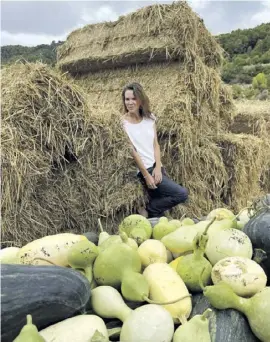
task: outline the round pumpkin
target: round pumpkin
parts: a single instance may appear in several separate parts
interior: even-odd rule
[[[244,315],[236,310],[231,309],[223,310],[218,310],[212,307],[205,296],[202,294],[197,294],[192,296],[192,310],[189,320],[196,315],[200,315],[209,307],[212,311],[209,316],[209,330],[211,338],[211,342],[238,342],[242,341],[249,342],[260,342],[257,338],[252,332],[250,328],[247,320]]]
[[[261,264],[268,278],[268,283],[270,279],[270,195],[267,195],[262,202],[257,213],[248,222],[244,227],[244,231],[249,237],[253,245],[253,249],[256,248],[262,249],[266,252],[267,258],[263,260]]]

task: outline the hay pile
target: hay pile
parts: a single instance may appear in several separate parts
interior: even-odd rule
[[[42,64],[18,64],[1,70],[2,84],[2,200],[2,241],[10,240],[18,241],[30,239],[34,236],[44,235],[44,229],[50,232],[51,221],[55,211],[60,210],[53,207],[57,204],[52,201],[49,206],[53,208],[53,212],[39,203],[39,189],[44,182],[55,177],[55,173],[63,172],[65,165],[81,155],[86,140],[85,101],[77,86],[67,81],[57,73]],[[42,224],[47,221],[47,225]]]
[[[222,51],[220,47],[206,29],[201,19],[192,11],[188,5],[184,3],[175,2],[171,5],[159,5],[149,6],[128,15],[120,17],[117,21],[84,26],[86,27],[73,31],[68,37],[66,43],[58,50],[59,64],[60,68],[73,74],[82,73],[99,70],[109,69],[134,65],[168,61],[181,58],[183,62],[192,61],[197,57],[206,65],[210,67],[219,67],[222,59]]]
[[[72,33],[59,52],[58,68],[76,75],[75,83],[43,65],[23,65],[7,68],[3,74],[3,123],[4,132],[3,147],[4,156],[3,193],[3,218],[2,241],[10,240],[20,244],[45,235],[66,231],[82,232],[97,229],[97,219],[101,218],[104,228],[111,232],[116,230],[118,222],[125,216],[135,211],[135,207],[145,200],[143,191],[135,176],[135,166],[128,150],[128,144],[120,124],[122,86],[131,81],[140,82],[146,89],[156,116],[163,161],[169,174],[173,179],[189,188],[191,202],[186,206],[179,206],[171,213],[176,217],[185,213],[192,216],[201,216],[218,206],[229,205],[236,210],[247,192],[240,192],[235,185],[240,176],[232,177],[238,169],[246,174],[246,180],[249,184],[248,193],[259,192],[257,176],[261,173],[263,157],[254,162],[241,164],[237,163],[239,156],[252,157],[251,145],[240,144],[232,138],[228,149],[222,142],[228,143],[228,136],[223,136],[230,124],[234,108],[230,92],[221,82],[219,72],[222,56],[220,47],[211,36],[201,21],[183,1],[172,5],[156,5],[145,8],[111,23],[91,25]],[[228,150],[233,151],[234,169],[226,162]],[[259,139],[253,141],[254,150],[257,154]]]
[[[248,100],[244,101],[237,101],[236,111],[229,129],[233,133],[239,133],[252,134],[259,137],[269,137],[270,127],[270,101],[263,101]]]
[[[236,111],[231,124],[229,130],[234,133],[242,133],[250,135],[254,135],[260,138],[260,144],[263,151],[264,156],[263,169],[261,173],[260,180],[260,184],[262,189],[266,192],[270,191],[270,101],[255,101],[257,100],[249,101],[237,101]],[[255,157],[255,150],[254,155]]]

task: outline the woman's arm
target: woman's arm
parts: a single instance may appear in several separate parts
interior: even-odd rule
[[[156,126],[154,123],[154,154],[156,165],[154,170],[153,171],[153,175],[155,182],[155,184],[157,184],[161,183],[162,179],[161,164],[161,159],[160,146],[158,142]]]
[[[154,123],[154,155],[156,164],[156,168],[161,169],[161,159],[160,146],[158,142],[156,126]]]

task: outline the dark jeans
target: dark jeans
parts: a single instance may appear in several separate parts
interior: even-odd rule
[[[156,189],[149,189],[146,184],[146,182],[140,171],[138,174],[139,179],[147,191],[149,198],[149,202],[146,207],[146,209],[148,212],[148,218],[159,217],[164,216],[164,211],[169,210],[178,204],[186,202],[188,197],[188,190],[184,187],[181,186],[167,177],[164,167],[161,168],[162,174],[162,183],[158,184]],[[152,174],[153,169],[154,171],[155,163],[153,166],[147,169],[150,174]]]

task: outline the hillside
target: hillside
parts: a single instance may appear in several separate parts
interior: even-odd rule
[[[217,36],[217,39],[226,52],[226,62],[224,66],[222,74],[223,80],[227,83],[245,83],[249,84],[252,83],[252,78],[262,71],[268,78],[268,84],[270,84],[270,23],[262,24],[252,29],[238,30],[233,31],[230,33],[224,34]]]
[[[266,23],[251,29],[240,30],[239,29],[226,34],[222,34],[216,37],[216,38],[224,49],[226,57],[222,73],[222,78],[225,83],[234,84],[238,83],[251,84],[253,77],[262,72],[265,74],[268,79],[268,85],[270,85],[270,23]],[[3,46],[1,50],[1,57],[2,65],[13,63],[19,59],[23,59],[31,62],[38,61],[38,60],[51,65],[54,65],[56,61],[56,48],[64,42],[61,41],[57,42],[53,41],[50,45],[43,44],[35,47],[27,47],[18,45],[12,46]]]

